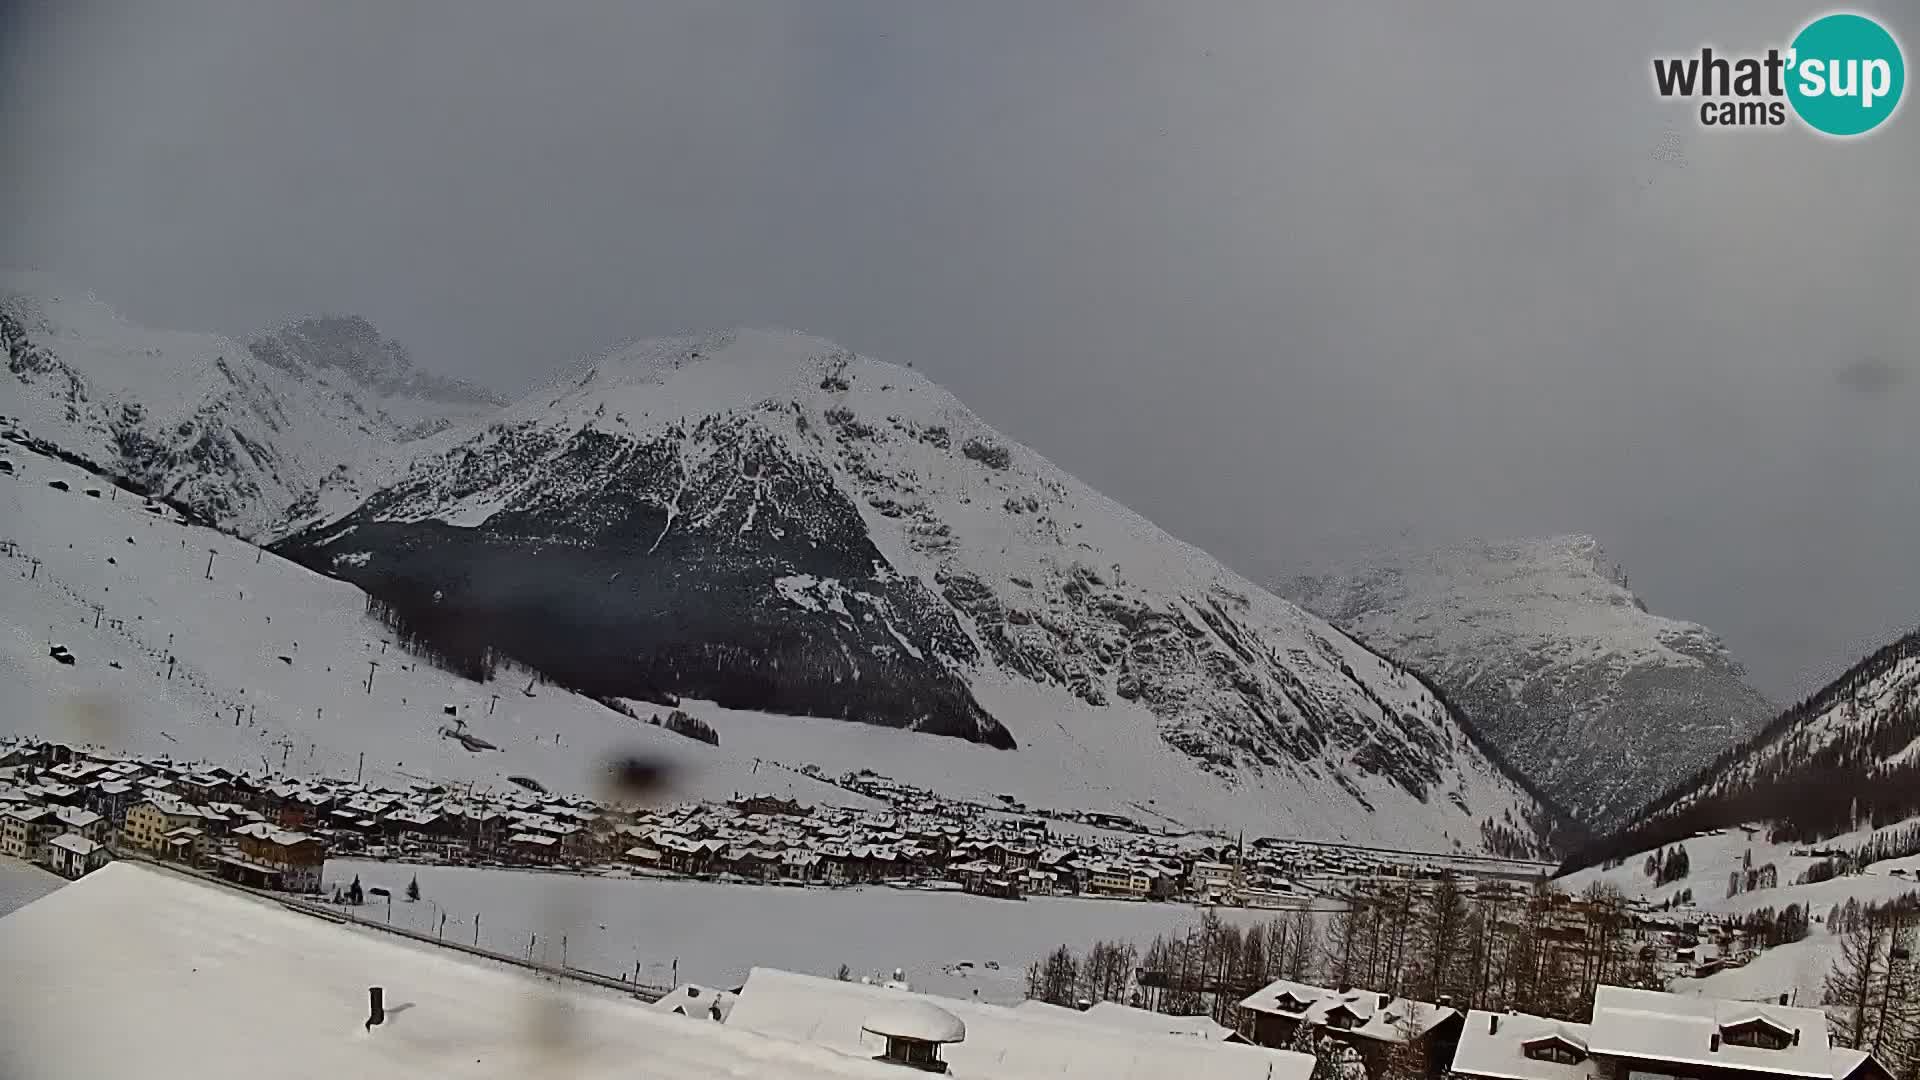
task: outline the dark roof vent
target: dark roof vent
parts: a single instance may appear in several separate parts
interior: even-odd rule
[[[1489,1022],[1488,1031],[1490,1035],[1498,1033],[1499,1019],[1498,1014],[1490,1014],[1488,1018]]]
[[[1721,1037],[1719,1033],[1715,1032],[1710,1037],[1710,1052],[1718,1052],[1721,1044]]]

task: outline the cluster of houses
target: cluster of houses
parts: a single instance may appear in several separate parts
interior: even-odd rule
[[[1149,858],[1189,858],[1195,849],[1210,849],[1217,860],[1234,863],[1242,875],[1229,884],[1223,869],[1214,880],[1213,901],[1260,906],[1263,892],[1292,893],[1299,878],[1333,879],[1378,876],[1436,877],[1449,872],[1462,877],[1528,880],[1551,868],[1549,864],[1471,856],[1453,860],[1428,854],[1371,849],[1271,836],[1233,838],[1168,826],[1148,827],[1124,815],[1109,812],[1033,808],[1012,794],[999,794],[987,805],[964,802],[864,769],[833,778],[814,765],[803,765],[796,771],[886,804],[898,812],[911,815],[968,819],[989,816],[1015,823],[1026,831],[1045,832],[1049,822],[1088,826],[1103,832],[1115,848]]]
[[[92,753],[49,742],[0,743],[0,851],[46,865],[72,878],[90,872],[118,852],[188,864],[252,886],[298,892],[317,892],[328,855],[485,865],[580,869],[622,866],[634,872],[792,885],[913,884],[1003,898],[1067,895],[1149,901],[1179,900],[1271,908],[1298,906],[1300,877],[1327,873],[1408,872],[1330,849],[1086,829],[1064,830],[1020,812],[988,813],[935,800],[875,810],[814,806],[766,795],[737,796],[727,803],[691,803],[655,810],[629,810],[527,787],[488,792],[422,781],[399,791],[368,784],[248,774],[218,767]]]
[[[1076,1010],[1032,1000],[1010,1009],[767,969],[755,969],[743,985],[726,992],[726,1009],[699,1015],[775,1038],[796,1040],[940,1073],[1002,1074],[1009,1063],[1033,1064],[1035,1075],[1244,1075],[1305,1080],[1318,1073],[1313,1056],[1336,1063],[1340,1074],[1378,1080],[1455,1080],[1891,1080],[1887,1068],[1868,1053],[1836,1046],[1825,1011],[1776,1001],[1735,1001],[1603,985],[1596,989],[1589,1023],[1575,1023],[1515,1012],[1494,1012],[1279,980],[1241,1002],[1239,1029],[1198,1017],[1171,1016],[1106,1001]]]
[[[1752,1080],[1890,1080],[1886,1067],[1866,1053],[1835,1046],[1825,1010],[1792,1006],[1785,997],[1763,1002],[1737,1001],[1603,985],[1596,989],[1589,1023],[1575,1023],[1521,1013],[1458,1009],[1446,1000],[1422,1003],[1356,989],[1334,990],[1280,980],[1239,1003],[1245,1021],[1236,1036],[1272,1049],[1295,1046],[1302,1027],[1310,1028],[1308,1042],[1344,1055],[1373,1079],[1387,1074],[1396,1049],[1412,1046],[1411,1060],[1423,1063],[1429,1074],[1488,1080],[1709,1080],[1739,1076]]]
[[[58,744],[12,743],[0,750],[0,853],[39,864],[74,879],[101,868],[118,853],[171,861],[212,871],[248,885],[294,892],[317,892],[328,847],[323,837],[294,828],[305,815],[288,800],[291,794],[217,768],[204,771],[163,762],[83,754]]]
[[[530,789],[480,793],[423,781],[404,791],[334,781],[255,776],[217,767],[86,752],[59,744],[19,741],[0,746],[0,852],[46,865],[69,877],[84,875],[121,851],[198,867],[252,886],[299,892],[318,891],[325,857],[346,855],[482,865],[581,868],[621,865],[639,872],[797,885],[914,883],[1006,898],[1059,894],[1142,900],[1190,899],[1241,904],[1285,903],[1295,888],[1271,851],[1249,855],[1237,845],[1134,835],[1063,838],[1041,820],[1015,815],[956,813],[949,807],[864,811],[761,796],[737,797],[726,804],[692,803],[654,811],[630,811]]]

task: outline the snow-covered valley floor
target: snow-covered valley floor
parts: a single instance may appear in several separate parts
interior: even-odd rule
[[[1062,943],[1081,953],[1096,940],[1127,940],[1143,948],[1154,935],[1180,933],[1200,920],[1202,910],[1190,905],[1063,898],[1014,901],[878,886],[839,889],[778,887],[640,878],[603,878],[551,873],[330,859],[324,872],[327,889],[359,879],[364,889],[380,885],[392,891],[392,924],[436,934],[444,912],[446,939],[472,944],[476,912],[481,946],[525,956],[532,935],[534,959],[559,964],[564,932],[567,965],[631,979],[659,985],[678,980],[721,986],[738,985],[754,965],[831,976],[845,963],[855,978],[902,969],[915,990],[1011,1004],[1021,1000],[1026,966]],[[386,923],[389,907],[384,898],[371,897],[353,912],[364,921]],[[1245,924],[1288,913],[1218,908],[1221,918]],[[408,903],[404,891],[417,874],[422,899]]]

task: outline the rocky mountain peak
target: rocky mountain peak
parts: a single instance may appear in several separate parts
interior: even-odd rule
[[[1586,821],[1604,827],[1616,824],[1676,781],[1765,723],[1775,707],[1742,680],[1743,670],[1714,633],[1697,624],[1653,614],[1631,589],[1628,572],[1590,535],[1570,534],[1508,541],[1474,541],[1439,550],[1375,554],[1357,565],[1298,578],[1283,587],[1290,596],[1388,655],[1430,675],[1518,768]]]
[[[358,315],[323,314],[301,318],[251,337],[246,345],[252,356],[263,364],[297,376],[308,372],[337,371],[384,396],[416,397],[445,403],[501,406],[505,401],[488,391],[465,382],[417,370],[405,346],[382,336],[369,321]]]

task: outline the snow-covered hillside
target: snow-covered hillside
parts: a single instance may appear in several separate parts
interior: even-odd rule
[[[0,338],[7,355],[7,372],[0,376],[0,415],[17,416],[32,433],[245,535],[264,536],[295,507],[344,486],[392,455],[406,441],[494,411],[499,404],[477,388],[415,371],[403,350],[358,318],[307,318],[244,343],[216,335],[152,330],[129,323],[92,295],[66,289],[42,276],[13,273],[0,278]]]
[[[1251,584],[993,430],[944,390],[909,370],[857,356],[820,339],[790,333],[739,331],[634,344],[589,364],[477,429],[425,439],[403,473],[342,519],[315,523],[277,548],[392,599],[415,620],[473,635],[574,684],[621,696],[710,698],[734,708],[856,719],[1006,748],[1049,747],[1021,762],[1096,746],[1120,755],[1094,765],[1118,777],[1178,750],[1196,781],[1241,791],[1278,830],[1302,820],[1331,835],[1397,837],[1478,849],[1486,836],[1534,837],[1545,813],[1417,680],[1307,613]]]
[[[12,472],[0,472],[0,698],[8,703],[3,734],[25,734],[114,750],[220,763],[234,768],[349,778],[363,769],[367,780],[399,785],[421,776],[509,791],[506,775],[529,775],[560,790],[594,793],[602,766],[618,752],[667,756],[686,766],[685,796],[725,798],[737,791],[766,791],[857,805],[858,797],[634,721],[594,701],[544,685],[509,670],[490,686],[462,680],[385,644],[392,636],[365,614],[363,593],[212,530],[182,523],[170,512],[72,466],[1,442]],[[476,752],[441,734],[450,703],[469,732],[499,748]],[[65,666],[48,656],[52,643],[66,645],[77,661]]]
[[[1654,808],[1656,813],[1675,813],[1701,803],[1781,781],[1812,768],[1844,768],[1862,776],[1920,765],[1920,633],[1893,643],[1863,661],[1807,701],[1786,712],[1748,744],[1734,749],[1694,779],[1696,783],[1674,793]],[[1845,793],[1848,799],[1858,798],[1863,792],[1855,788]]]
[[[1436,552],[1380,557],[1359,568],[1295,579],[1284,591],[1371,646],[1430,675],[1511,762],[1569,810],[1598,827],[1614,826],[1721,752],[1751,736],[1776,710],[1742,679],[1743,671],[1707,628],[1649,613],[1591,536],[1565,536],[1494,544],[1479,542]]]
[[[1822,841],[1866,828],[1912,831],[1913,837],[1899,846],[1920,853],[1920,632],[1896,640],[1860,662],[1818,693],[1782,713],[1753,738],[1708,762],[1618,830],[1575,853],[1574,865],[1586,865],[1706,830],[1762,823],[1777,837],[1807,842]]]
[[[1831,876],[1817,871],[1834,866],[1833,852],[1865,852],[1900,843],[1910,831],[1908,822],[1884,828],[1862,827],[1813,844],[1773,839],[1767,826],[1732,827],[1676,838],[1660,847],[1625,855],[1618,865],[1588,868],[1560,878],[1558,885],[1575,894],[1598,882],[1618,888],[1625,896],[1672,909],[1677,920],[1737,924],[1742,918],[1799,907],[1807,916],[1806,937],[1746,956],[1738,947],[1723,954],[1732,965],[1704,977],[1676,979],[1673,990],[1731,999],[1777,1000],[1782,993],[1803,1006],[1821,1002],[1823,984],[1840,952],[1841,939],[1829,916],[1846,905],[1888,905],[1920,894],[1920,855],[1866,861]],[[1681,848],[1687,855],[1687,872],[1663,881],[1647,873],[1648,859]]]

